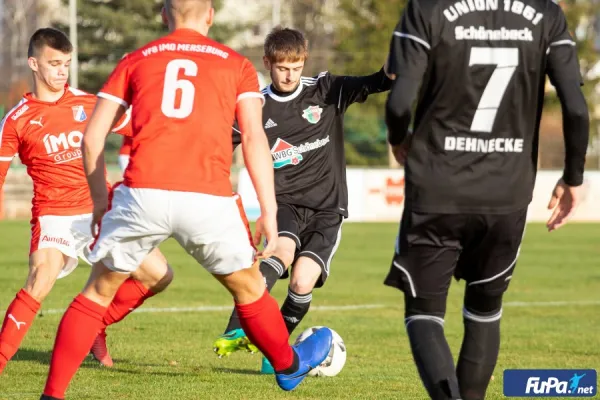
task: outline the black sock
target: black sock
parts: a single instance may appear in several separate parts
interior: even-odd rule
[[[288,290],[288,294],[281,308],[281,312],[290,335],[300,323],[309,310],[312,299],[312,292],[307,294],[296,294],[290,287]]]
[[[284,370],[280,371],[276,371],[276,372],[281,374],[288,375],[296,372],[299,368],[299,357],[295,350],[293,350],[294,356],[292,365],[288,368]]]
[[[271,256],[271,257],[262,261],[259,266],[260,271],[264,277],[267,289],[270,292],[272,288],[285,270],[283,263],[277,256]],[[225,331],[225,333],[235,329],[242,329],[240,321],[235,308],[234,308]]]
[[[495,367],[499,353],[500,341],[500,322],[501,312],[488,313],[488,316],[474,314],[465,309],[463,312],[465,332],[456,370],[460,389],[463,400],[481,400],[485,398],[485,394]]]
[[[460,399],[453,358],[444,334],[442,318],[438,317],[422,315],[415,315],[406,318],[405,323],[414,359],[422,381],[432,400]]]

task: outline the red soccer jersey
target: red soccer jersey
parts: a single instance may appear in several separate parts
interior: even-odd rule
[[[132,138],[128,136],[124,136],[122,144],[119,151],[119,155],[128,156],[129,156],[131,152]]]
[[[4,182],[11,161],[14,155],[18,154],[33,181],[34,191],[32,210],[33,217],[44,215],[57,215],[61,216],[76,215],[91,212],[93,207],[82,162],[81,143],[85,127],[97,100],[97,96],[65,86],[65,94],[56,102],[50,103],[37,100],[29,93],[7,114],[0,124],[0,191]],[[120,121],[120,133],[129,129],[128,115]]]
[[[125,56],[108,79],[98,96],[120,103],[125,107],[132,106],[132,119],[133,141],[129,164],[124,176],[124,183],[130,187],[196,192],[231,197],[232,190],[229,178],[232,158],[232,125],[234,120],[237,101],[247,97],[264,97],[260,94],[256,70],[248,60],[231,49],[192,30],[180,29]]]

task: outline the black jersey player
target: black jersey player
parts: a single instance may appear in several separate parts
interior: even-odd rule
[[[337,76],[325,71],[313,77],[301,76],[308,55],[307,42],[302,33],[292,29],[277,28],[266,37],[264,62],[273,83],[262,90],[266,100],[263,110],[263,122],[270,143],[275,173],[275,183],[278,212],[277,218],[279,237],[276,254],[260,263],[269,291],[279,278],[288,274],[287,269],[292,265],[288,294],[281,310],[290,334],[308,312],[314,287],[321,287],[329,275],[332,259],[340,242],[342,221],[348,216],[348,200],[344,146],[343,117],[349,106],[357,102],[364,102],[370,94],[388,91],[392,83],[383,70],[367,76]],[[216,340],[214,348],[218,355],[224,355],[244,347],[252,350],[234,312],[223,335]],[[270,367],[264,358],[262,372],[269,373]]]
[[[405,323],[417,369],[431,399],[483,399],[498,357],[503,294],[509,285],[519,252],[536,175],[539,131],[546,74],[555,87],[562,105],[566,153],[563,177],[557,184],[548,207],[552,212],[547,228],[552,231],[565,223],[577,205],[589,135],[589,121],[587,105],[580,87],[582,83],[575,45],[560,6],[549,0],[410,0],[392,37],[388,73],[396,76],[385,110],[390,139],[397,161],[405,164],[406,202],[391,268],[385,283],[405,292]],[[463,315],[465,331],[456,369],[443,330],[447,293],[453,276],[466,281]],[[412,135],[407,133],[411,117],[411,104],[419,94]]]

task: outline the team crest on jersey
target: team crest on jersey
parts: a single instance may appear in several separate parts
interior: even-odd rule
[[[318,123],[321,118],[321,117],[323,110],[321,107],[317,106],[310,106],[304,110],[303,111],[302,117],[308,121],[309,123],[314,124]]]
[[[278,169],[288,165],[298,165],[303,158],[299,151],[297,147],[292,145],[284,140],[278,138],[271,150],[272,155],[275,169]]]
[[[78,122],[82,122],[86,120],[87,118],[83,105],[78,105],[80,106],[74,106],[72,107],[73,115],[74,120]]]

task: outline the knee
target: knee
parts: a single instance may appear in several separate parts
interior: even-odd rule
[[[480,322],[499,320],[502,313],[502,301],[503,293],[491,293],[475,287],[470,287],[468,286],[465,292],[463,316],[468,319],[473,319]]]
[[[259,299],[264,293],[266,289],[264,278],[257,268],[248,268],[233,273],[220,280],[233,296],[236,302],[240,304],[244,304],[251,303]]]
[[[414,317],[421,316],[434,317],[443,320],[445,316],[446,306],[446,296],[438,296],[429,298],[413,297],[410,295],[405,295],[405,318],[408,320]]]
[[[318,278],[318,274],[316,277],[303,275],[297,276],[292,275],[289,285],[289,287],[294,293],[299,294],[307,294],[311,292],[314,288],[316,282]]]
[[[31,266],[29,275],[26,284],[24,288],[32,298],[41,303],[50,292],[57,278],[56,274],[52,272],[48,266],[41,264],[35,264]]]
[[[167,263],[167,268],[165,274],[159,280],[155,280],[154,284],[148,288],[154,293],[157,294],[165,290],[171,283],[174,277],[174,272],[171,266]]]
[[[292,291],[297,294],[308,294],[313,290],[322,273],[321,267],[315,262],[309,259],[303,257],[298,260],[296,265],[293,267],[289,286]]]

